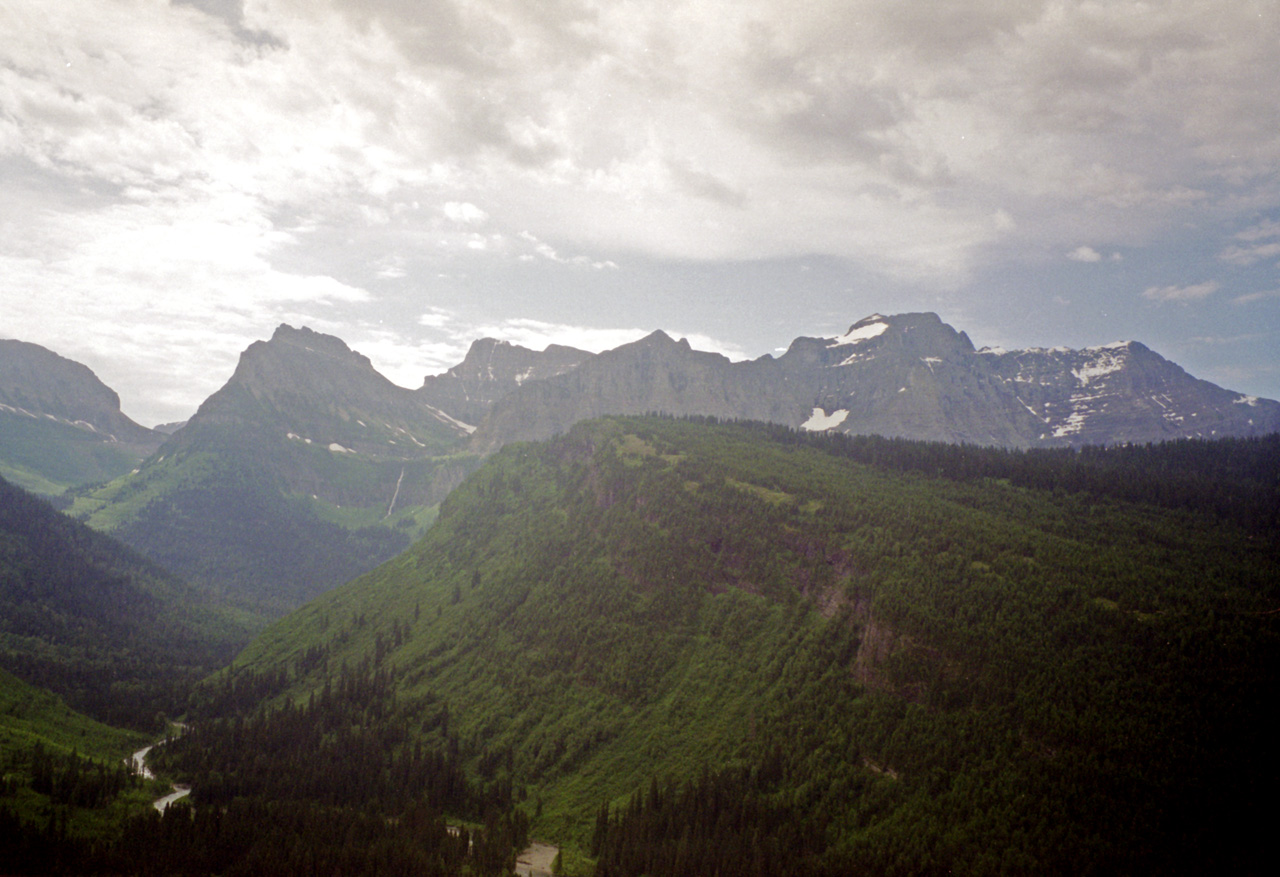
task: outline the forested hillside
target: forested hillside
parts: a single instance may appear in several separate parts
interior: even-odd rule
[[[76,709],[109,724],[151,730],[163,729],[156,714],[181,711],[189,688],[202,677],[223,665],[248,638],[249,628],[236,614],[215,606],[187,584],[108,536],[98,533],[54,510],[47,502],[0,480],[0,665],[31,684],[56,692]]]
[[[421,743],[451,753],[472,781],[509,789],[533,819],[532,832],[567,843],[571,868],[611,874],[703,873],[730,848],[759,873],[938,873],[1256,870],[1262,853],[1263,813],[1255,805],[1278,778],[1269,700],[1279,666],[1280,550],[1275,545],[1280,439],[1028,454],[874,439],[804,436],[782,428],[640,418],[590,422],[549,443],[506,447],[448,498],[433,529],[411,550],[268,629],[201,698],[196,720],[209,726],[261,708],[314,709],[342,674],[360,668],[382,680],[386,695],[363,727],[390,722],[406,735],[389,752]],[[230,756],[212,745],[174,769],[208,773]]]

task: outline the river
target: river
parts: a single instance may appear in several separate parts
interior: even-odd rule
[[[157,744],[153,744],[133,753],[129,760],[143,779],[150,780],[155,779],[155,775],[146,764],[146,758],[148,754]],[[174,784],[172,792],[154,801],[153,806],[158,812],[163,813],[170,804],[190,794],[191,790],[189,786]]]

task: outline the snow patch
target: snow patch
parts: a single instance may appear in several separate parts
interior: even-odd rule
[[[839,409],[829,414],[822,408],[814,406],[810,418],[801,424],[801,429],[808,431],[823,431],[831,429],[843,423],[850,412],[846,409]]]
[[[1078,369],[1072,369],[1073,374],[1081,386],[1088,386],[1091,380],[1121,370],[1124,366],[1124,360],[1108,353],[1101,348],[1094,348],[1093,352],[1100,354],[1088,364]]]
[[[1246,395],[1242,395],[1232,401],[1235,404],[1245,404],[1251,407],[1257,407],[1260,401],[1259,397]]]
[[[845,334],[830,340],[827,347],[831,348],[855,344],[882,335],[888,328],[888,324],[884,322],[872,322],[854,326]]]
[[[1065,423],[1056,428],[1053,433],[1055,437],[1061,438],[1080,433],[1084,425],[1087,418],[1087,412],[1079,410],[1075,410],[1067,419]]]
[[[454,427],[469,435],[475,432],[476,426],[468,424],[459,420],[436,408],[431,409],[433,414],[437,419]],[[411,436],[408,437],[421,447],[426,447],[419,443]]]
[[[354,450],[347,448],[336,442],[331,442],[327,449],[334,453],[352,454],[356,453]]]
[[[1020,399],[1018,401],[1022,404],[1024,408],[1039,420],[1047,424],[1051,421],[1037,412],[1029,405]]]

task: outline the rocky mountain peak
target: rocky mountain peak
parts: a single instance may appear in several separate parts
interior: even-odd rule
[[[527,382],[547,379],[567,372],[593,356],[589,352],[562,345],[549,345],[542,353],[499,339],[485,338],[473,342],[463,361],[443,374],[426,376],[417,394],[429,404],[468,424],[477,424],[497,401]]]
[[[122,413],[118,394],[106,385],[85,365],[63,357],[39,345],[15,340],[0,340],[0,412],[23,416],[50,419],[99,435],[103,440],[158,445],[160,440],[153,432],[139,425]]]
[[[307,327],[296,328],[282,323],[274,332],[269,342],[259,344],[284,353],[288,352],[316,357],[329,357],[373,371],[373,367],[369,358],[353,350],[340,338],[317,332]],[[251,345],[250,351],[261,351],[256,345]]]
[[[227,384],[207,399],[186,427],[175,436],[190,444],[209,429],[264,432],[273,439],[328,448],[336,453],[361,453],[373,456],[416,456],[445,445],[466,434],[468,427],[433,407],[413,391],[398,386],[376,371],[367,357],[349,348],[341,339],[311,330],[283,325],[277,328],[269,341],[255,341],[241,355],[237,368]]]
[[[500,401],[473,437],[473,447],[487,451],[509,440],[544,438],[567,429],[577,420],[603,414],[655,411],[771,421],[806,429],[1014,447],[1097,444],[1190,436],[1257,435],[1280,428],[1280,405],[1266,400],[1252,400],[1195,379],[1138,342],[1126,341],[1084,349],[976,350],[966,333],[955,330],[935,313],[864,316],[837,337],[795,339],[783,356],[736,364],[717,354],[695,351],[661,331],[588,359],[582,366],[548,383],[530,382]]]

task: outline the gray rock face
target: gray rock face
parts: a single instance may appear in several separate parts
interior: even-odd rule
[[[138,445],[155,449],[164,437],[136,423],[122,413],[118,395],[99,380],[87,366],[65,358],[39,345],[15,340],[0,340],[0,413],[53,420],[94,434],[103,441]]]
[[[735,363],[715,354],[697,352],[659,332],[640,341],[584,360],[576,369],[545,380],[527,382],[497,402],[472,437],[472,449],[487,452],[509,441],[544,439],[592,416],[653,412],[761,420],[812,430],[1013,447],[1053,446],[1156,441],[1181,437],[1248,436],[1280,431],[1280,403],[1244,396],[1195,378],[1137,342],[1080,350],[975,350],[967,336],[942,322],[936,314],[868,316],[837,338],[797,338],[782,357]]]
[[[594,354],[563,345],[550,345],[541,353],[508,342],[487,338],[474,341],[463,362],[440,375],[427,376],[418,392],[423,401],[470,425],[478,424],[489,412],[495,403],[527,382],[548,379],[572,370]]]
[[[443,463],[440,457],[466,438],[471,428],[425,401],[416,391],[397,386],[374,369],[369,359],[333,336],[282,324],[268,341],[253,342],[242,354],[232,378],[201,405],[196,414],[163,445],[158,456],[174,459],[202,451],[265,474],[286,493],[313,497],[343,507],[391,509],[436,503],[469,472],[468,466]],[[142,477],[150,474],[149,464],[142,466]]]
[[[1138,342],[1126,342],[1083,350],[1035,349],[1016,351],[981,351],[1026,407],[1040,418],[1043,426],[1029,438],[1033,444],[1104,444],[1158,441],[1183,437],[1252,436],[1280,430],[1280,403],[1248,397],[1195,378]]]
[[[541,440],[563,431],[580,420],[609,414],[694,413],[731,418],[774,419],[767,415],[780,413],[769,394],[754,391],[771,383],[775,370],[767,366],[758,377],[741,371],[722,355],[692,350],[687,341],[675,341],[659,330],[643,339],[591,357],[571,371],[546,380],[528,382],[498,401],[472,437],[471,448],[484,453],[512,440]]]
[[[420,459],[451,445],[467,434],[468,427],[426,402],[420,395],[392,383],[374,369],[369,359],[333,336],[281,325],[269,341],[252,343],[242,354],[236,370],[225,386],[208,398],[174,438],[183,445],[214,428],[230,428],[247,433],[269,433],[272,440],[292,442],[332,449],[336,453],[354,453],[377,459]]]

